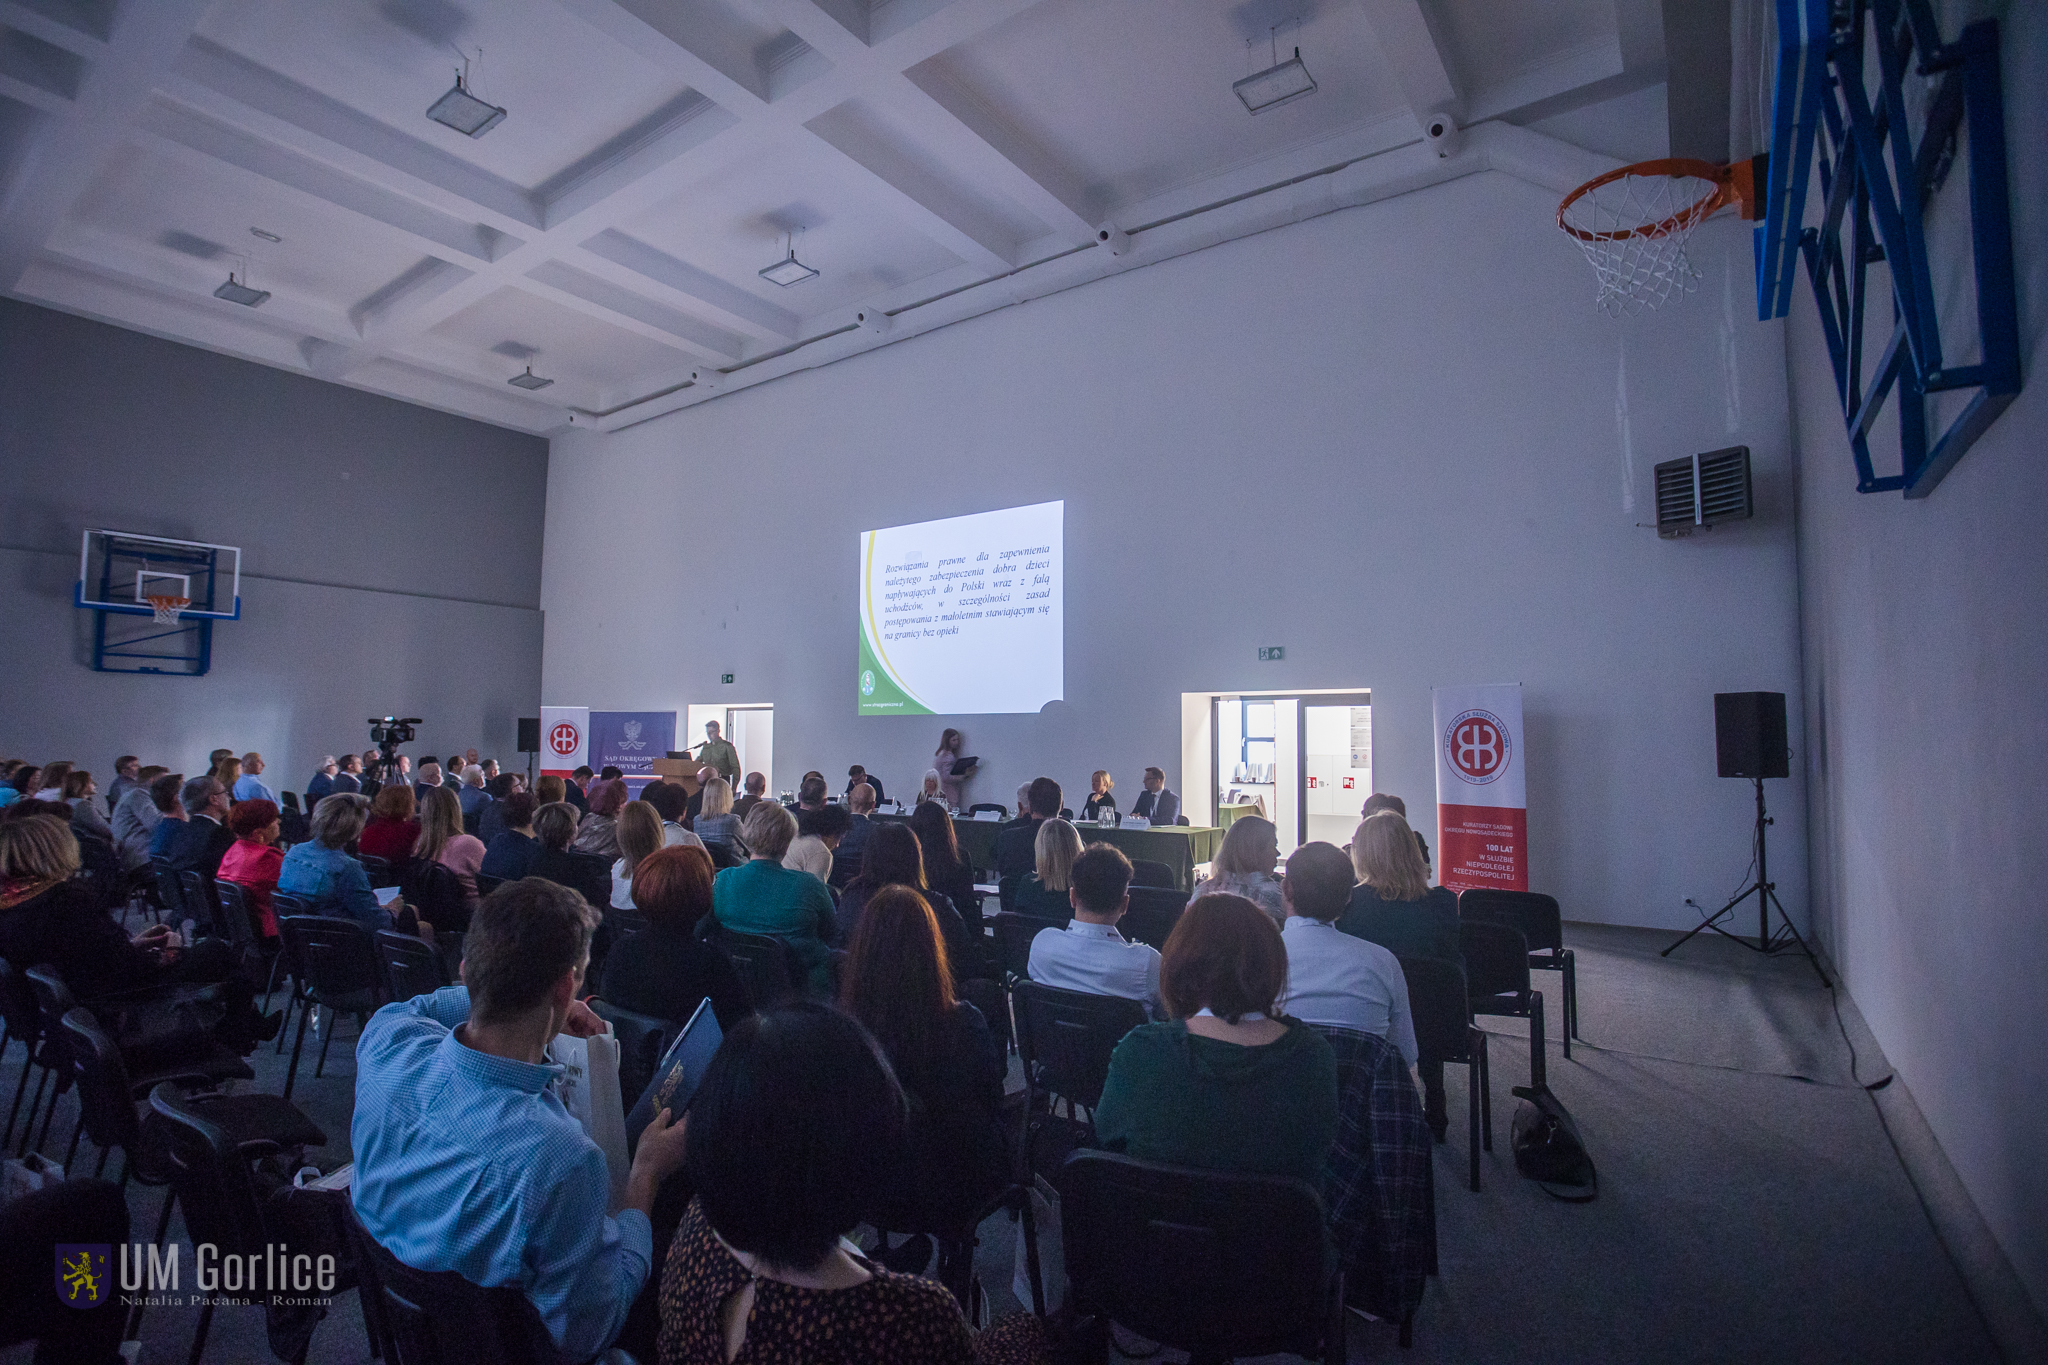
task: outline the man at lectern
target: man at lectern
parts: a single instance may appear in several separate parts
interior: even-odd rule
[[[720,726],[717,721],[706,721],[705,728],[707,738],[699,747],[699,761],[717,770],[718,774],[734,786],[738,786],[740,781],[740,767],[736,748],[728,741],[721,737]]]

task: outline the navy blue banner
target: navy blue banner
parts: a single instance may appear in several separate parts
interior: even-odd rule
[[[629,790],[635,794],[654,778],[651,761],[664,757],[675,744],[677,712],[617,712],[592,710],[589,714],[589,742],[587,763],[599,773],[608,765],[618,767],[627,779]]]

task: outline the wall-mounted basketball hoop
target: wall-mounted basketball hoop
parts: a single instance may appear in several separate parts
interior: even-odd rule
[[[1754,168],[1748,160],[1723,167],[1691,158],[1666,158],[1626,165],[1588,181],[1567,195],[1558,208],[1558,226],[1579,245],[1596,273],[1598,306],[1616,318],[1658,308],[1695,289],[1699,277],[1684,252],[1693,231],[1710,216],[1729,205],[1739,206],[1743,219],[1757,218]]]
[[[91,667],[98,671],[200,676],[210,669],[213,622],[240,620],[239,547],[99,529],[84,531],[75,606],[95,613]]]

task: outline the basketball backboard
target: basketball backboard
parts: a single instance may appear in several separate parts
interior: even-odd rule
[[[102,529],[87,529],[83,535],[75,604],[78,608],[121,614],[154,615],[149,596],[175,595],[190,600],[178,613],[184,619],[237,620],[240,616],[239,576],[241,551],[238,547]]]

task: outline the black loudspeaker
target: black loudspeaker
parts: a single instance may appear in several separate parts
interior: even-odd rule
[[[1721,777],[1752,778],[1789,778],[1789,762],[1785,694],[1773,692],[1746,692],[1714,695],[1718,770]]]
[[[538,753],[541,747],[540,730],[540,719],[523,717],[518,719],[518,753]]]

